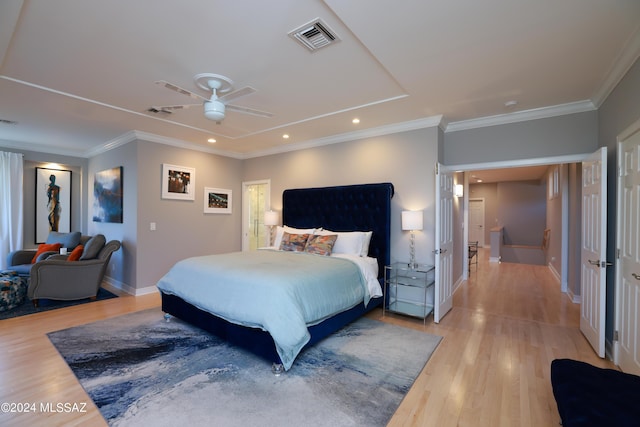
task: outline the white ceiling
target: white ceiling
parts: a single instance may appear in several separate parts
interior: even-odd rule
[[[188,0],[159,2],[152,0],[1,0],[0,5],[0,119],[18,123],[0,125],[0,145],[87,157],[137,137],[243,158],[383,133],[440,124],[446,130],[527,117],[528,113],[551,114],[597,108],[640,53],[640,0],[455,0],[346,0]],[[194,85],[193,76],[205,72],[221,74],[234,80],[236,90],[248,85],[258,90],[232,103],[274,113],[271,119],[230,112],[220,126],[204,118],[200,107],[157,115],[145,112],[151,106],[191,103],[191,99],[153,83],[161,79],[206,96]],[[312,53],[295,42],[287,33],[314,18],[321,18],[337,35],[341,41]],[[518,104],[508,108],[503,104],[512,100]],[[351,123],[353,117],[361,118],[358,126]]]

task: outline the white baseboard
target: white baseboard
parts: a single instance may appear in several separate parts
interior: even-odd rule
[[[561,280],[561,276],[560,275],[551,263],[548,263],[548,267],[551,272],[559,284]]]
[[[102,286],[107,290],[114,293],[119,294],[125,293],[130,295],[137,296],[155,293],[159,291],[155,285],[142,288],[134,288],[122,282],[118,281],[111,277],[105,275],[103,279]]]

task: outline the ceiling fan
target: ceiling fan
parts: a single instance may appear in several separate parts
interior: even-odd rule
[[[194,81],[197,87],[211,92],[211,96],[207,98],[195,93],[163,80],[154,82],[169,89],[192,98],[202,100],[204,103],[194,104],[173,105],[165,106],[154,106],[146,111],[157,113],[159,112],[170,113],[174,110],[185,109],[190,107],[203,105],[204,109],[204,116],[208,119],[219,123],[225,118],[226,110],[228,110],[261,117],[273,117],[272,113],[258,110],[247,107],[227,103],[234,99],[254,93],[257,90],[249,86],[233,91],[233,82],[228,78],[221,75],[209,73],[202,73],[194,76]]]

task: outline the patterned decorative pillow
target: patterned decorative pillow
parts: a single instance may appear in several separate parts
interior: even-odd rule
[[[338,236],[334,234],[332,235],[313,235],[308,238],[304,251],[310,253],[327,256],[330,256],[334,245]]]
[[[291,234],[284,231],[282,238],[280,246],[280,250],[287,251],[301,252],[304,251],[306,243],[310,235],[311,234]]]

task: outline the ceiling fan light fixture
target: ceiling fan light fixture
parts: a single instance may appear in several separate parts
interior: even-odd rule
[[[225,115],[225,105],[221,102],[217,100],[213,100],[204,102],[204,114],[207,119],[214,121],[220,121],[224,119]]]

